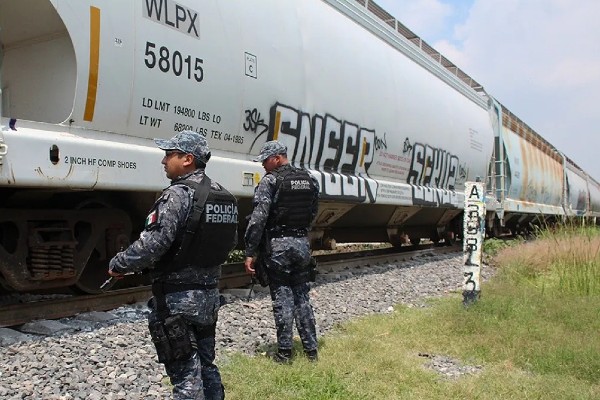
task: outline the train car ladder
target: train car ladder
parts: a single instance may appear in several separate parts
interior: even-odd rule
[[[496,214],[500,222],[500,226],[504,226],[504,202],[507,196],[507,163],[502,132],[502,106],[494,99],[490,96],[491,105],[490,110],[491,117],[494,130],[494,146],[491,169],[494,169],[490,173],[490,179],[492,183],[492,189],[497,203]]]

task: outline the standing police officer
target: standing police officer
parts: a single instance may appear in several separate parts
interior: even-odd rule
[[[293,324],[295,320],[305,353],[311,361],[317,361],[317,341],[315,320],[309,297],[309,291],[311,252],[308,231],[318,209],[319,184],[306,170],[295,168],[288,163],[286,146],[277,141],[269,141],[263,145],[259,155],[253,161],[261,161],[266,173],[256,188],[253,200],[253,209],[245,235],[245,269],[250,275],[255,273],[254,265],[259,251],[266,251],[265,263],[273,306],[273,310],[277,333],[278,350],[274,357],[275,361],[283,363],[290,362],[292,354],[293,334]]]
[[[237,203],[232,195],[205,175],[205,168],[211,154],[205,138],[196,132],[183,131],[168,140],[154,139],[156,145],[165,152],[162,162],[166,175],[171,181],[171,185],[163,191],[148,215],[146,225],[139,238],[124,251],[119,253],[110,261],[109,274],[114,277],[121,277],[126,273],[151,269],[153,281],[152,289],[154,297],[150,301],[149,329],[158,354],[159,362],[163,363],[173,386],[174,399],[224,399],[224,392],[219,371],[215,363],[215,331],[220,301],[218,286],[221,273],[222,254],[226,254],[235,246],[237,239]],[[217,220],[220,224],[208,224]]]

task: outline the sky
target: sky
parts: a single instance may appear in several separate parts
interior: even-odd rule
[[[382,7],[484,87],[486,91],[559,150],[563,152],[600,183],[600,0],[374,0]]]

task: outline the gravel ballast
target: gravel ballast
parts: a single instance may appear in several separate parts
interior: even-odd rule
[[[146,323],[147,310],[144,303],[119,308],[108,313],[93,313],[56,321],[70,328],[43,335],[36,332],[19,332],[9,329],[0,329],[0,399],[171,399],[171,392],[163,366],[157,363],[155,351],[148,334]],[[455,254],[449,255],[426,255],[394,265],[384,265],[320,275],[311,292],[311,301],[314,308],[319,336],[325,335],[337,324],[367,314],[392,312],[394,304],[401,303],[419,307],[423,305],[426,298],[442,296],[462,288],[463,256]],[[254,291],[250,301],[239,291],[225,294],[226,304],[221,307],[217,329],[217,365],[226,364],[228,352],[241,352],[252,355],[275,343],[275,332],[270,297],[265,290]],[[476,371],[479,367],[467,368],[452,360],[444,358],[440,368],[432,367],[447,377],[455,377]],[[489,275],[489,268],[484,267],[481,274],[484,279]]]

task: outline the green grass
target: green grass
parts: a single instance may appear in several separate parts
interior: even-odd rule
[[[233,355],[220,365],[228,399],[571,399],[600,399],[600,237],[597,231],[545,232],[535,241],[500,249],[495,259],[499,269],[493,280],[483,285],[481,299],[466,309],[462,305],[462,297],[459,293],[434,301],[426,308],[410,308],[398,305],[392,314],[366,317],[344,325],[320,340],[320,361],[312,365],[299,354],[292,365],[278,365],[263,356],[251,357]],[[430,360],[418,355],[422,353],[450,356],[465,365],[482,366],[481,372],[451,380],[424,366]]]

